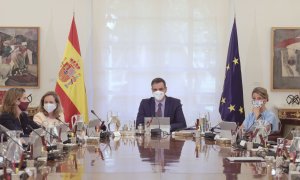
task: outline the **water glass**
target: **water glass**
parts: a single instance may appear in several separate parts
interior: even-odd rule
[[[277,148],[283,148],[284,140],[284,138],[277,138]]]

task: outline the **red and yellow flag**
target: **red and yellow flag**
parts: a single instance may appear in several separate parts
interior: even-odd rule
[[[68,39],[63,58],[58,75],[58,77],[55,90],[60,97],[64,112],[65,120],[66,122],[70,122],[72,116],[76,114],[80,114],[83,118],[83,119],[86,124],[88,121],[87,100],[84,79],[84,74],[83,61],[81,55],[76,26],[74,16],[73,18]]]

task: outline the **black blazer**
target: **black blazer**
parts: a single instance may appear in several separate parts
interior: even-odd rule
[[[23,131],[24,135],[29,135],[32,131],[31,129],[27,127],[29,125],[34,129],[40,128],[40,126],[34,122],[35,121],[29,119],[26,113],[22,112],[19,117],[20,121],[11,114],[7,113],[2,113],[0,116],[0,124],[7,128],[7,129],[12,130],[18,130]]]
[[[170,117],[171,132],[177,130],[181,129],[186,128],[186,123],[184,115],[182,109],[182,105],[179,99],[174,98],[172,97],[168,97],[166,96],[164,113],[164,117]],[[144,124],[144,118],[147,117],[154,117],[155,115],[155,101],[154,97],[152,97],[148,99],[143,99],[140,104],[139,109],[136,120],[136,125],[140,124]]]

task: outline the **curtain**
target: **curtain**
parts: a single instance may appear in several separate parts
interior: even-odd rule
[[[89,95],[89,104],[105,121],[109,112],[117,113],[122,124],[135,121],[140,101],[144,98],[152,97],[151,86],[151,80],[157,77],[165,78],[167,85],[167,95],[181,99],[184,114],[188,125],[193,125],[196,119],[202,114],[209,112],[212,124],[216,124],[220,119],[218,108],[223,85],[228,44],[233,19],[229,0],[103,0],[99,1],[95,0],[92,3],[92,29],[93,33],[91,67],[87,77],[92,83],[88,83]]]

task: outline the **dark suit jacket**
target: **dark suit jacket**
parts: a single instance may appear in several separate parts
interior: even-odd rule
[[[164,117],[170,117],[171,131],[173,131],[181,129],[186,128],[186,123],[182,109],[182,105],[179,99],[177,99],[172,97],[168,97],[166,96],[165,106],[164,113]],[[144,117],[154,117],[155,115],[155,101],[154,97],[152,97],[148,99],[143,99],[140,104],[139,109],[136,120],[136,125],[140,124],[144,124]]]
[[[7,129],[12,130],[18,130],[23,131],[24,135],[28,135],[30,134],[32,130],[29,128],[27,128],[27,125],[29,125],[34,129],[36,129],[40,127],[40,126],[35,123],[34,121],[29,119],[26,113],[25,114],[24,112],[20,114],[20,121],[11,114],[7,113],[2,113],[0,116],[0,124],[7,128]]]

